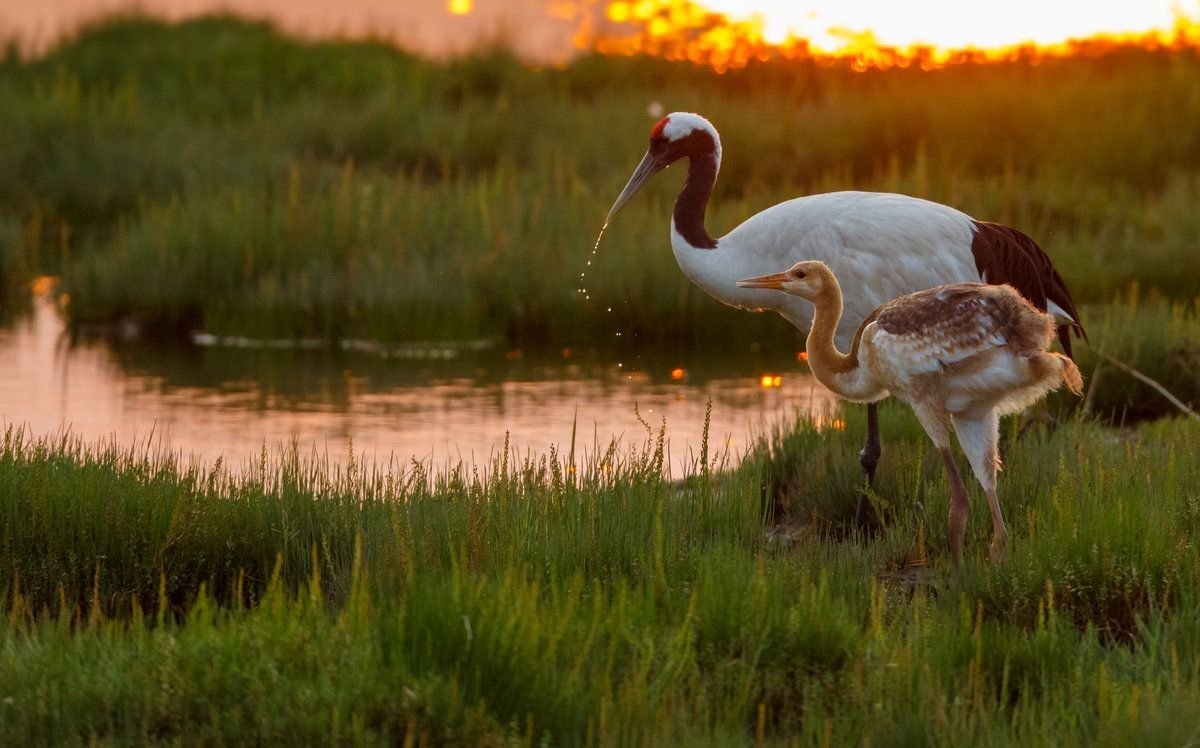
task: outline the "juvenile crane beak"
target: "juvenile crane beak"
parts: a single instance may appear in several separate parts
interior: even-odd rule
[[[791,279],[787,273],[776,273],[736,281],[737,286],[743,288],[759,288],[766,289],[781,290],[784,283]]]
[[[646,180],[667,166],[669,162],[663,160],[648,150],[630,178],[626,185],[612,206],[605,220],[606,227],[619,211],[639,189]]]

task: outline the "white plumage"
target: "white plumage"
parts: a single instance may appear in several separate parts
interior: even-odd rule
[[[967,494],[950,452],[949,435],[952,425],[975,473],[988,496],[994,527],[992,558],[998,562],[1004,551],[1007,535],[996,491],[998,416],[1023,409],[1064,383],[1078,395],[1082,385],[1079,370],[1067,356],[1046,351],[1054,334],[1054,318],[1032,306],[1011,287],[969,283],[946,285],[899,297],[867,315],[844,355],[835,343],[835,331],[842,316],[843,299],[837,278],[825,262],[802,260],[787,271],[738,281],[741,288],[781,291],[812,306],[814,312],[807,342],[809,364],[815,376],[835,393],[852,400],[870,402],[892,394],[910,405],[944,458],[951,488],[950,529],[951,554],[956,566],[960,559],[967,518]]]
[[[802,197],[777,204],[751,217],[718,240],[715,248],[705,251],[695,249],[672,224],[671,243],[679,267],[695,283],[720,301],[745,309],[776,311],[802,330],[811,325],[812,305],[792,296],[736,287],[736,279],[775,271],[805,257],[827,262],[846,286],[846,311],[836,337],[840,346],[847,347],[859,323],[875,308],[899,295],[945,283],[980,279],[971,255],[972,220],[964,213],[937,203],[898,194],[860,192],[835,192]]]

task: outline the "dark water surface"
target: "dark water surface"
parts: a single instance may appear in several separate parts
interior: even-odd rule
[[[270,347],[233,340],[169,347],[111,337],[69,340],[54,301],[38,298],[30,315],[0,329],[0,417],[6,425],[27,426],[36,436],[69,430],[89,442],[110,438],[125,446],[144,441],[210,463],[221,457],[233,469],[256,462],[265,444],[270,452],[296,441],[303,455],[317,454],[335,464],[344,462],[352,441],[354,452],[376,462],[421,460],[435,468],[462,460],[481,464],[501,450],[506,440],[519,455],[547,453],[552,444],[569,451],[574,424],[577,453],[590,453],[616,439],[626,446],[642,445],[648,436],[638,414],[657,431],[664,419],[673,475],[700,452],[706,407],[711,399],[710,454],[728,453],[733,464],[755,436],[798,417],[824,418],[832,412],[833,396],[805,372],[790,350],[752,362],[696,362],[668,356],[616,360],[594,353],[554,351],[541,354],[475,346],[440,346],[371,351]],[[778,375],[778,386],[763,386],[763,374]]]

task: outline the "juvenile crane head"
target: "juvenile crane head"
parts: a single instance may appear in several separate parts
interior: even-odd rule
[[[837,282],[832,272],[824,262],[812,260],[798,262],[786,271],[737,281],[737,286],[743,288],[771,289],[785,292],[811,301],[837,287]]]
[[[649,148],[610,210],[605,221],[606,227],[620,210],[650,177],[681,158],[707,157],[715,160],[715,164],[719,168],[721,156],[720,139],[714,126],[706,119],[698,114],[683,112],[675,112],[658,121],[651,130]]]

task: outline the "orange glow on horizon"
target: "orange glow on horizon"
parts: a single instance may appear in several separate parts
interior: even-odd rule
[[[577,36],[576,47],[607,55],[648,55],[709,65],[719,72],[770,59],[810,59],[825,65],[844,63],[859,71],[915,66],[932,69],[958,63],[1029,61],[1076,55],[1095,55],[1127,46],[1156,50],[1200,47],[1200,22],[1173,5],[1150,3],[1090,2],[1093,13],[1072,12],[1081,0],[1040,0],[1050,12],[1030,13],[1032,0],[1025,0],[1023,9],[991,0],[963,3],[971,13],[984,12],[983,20],[973,19],[959,7],[933,3],[925,12],[912,8],[902,14],[881,3],[813,0],[803,3],[756,0],[747,3],[728,0],[610,0],[603,11],[607,25],[601,31]],[[1032,15],[1040,19],[1036,27],[1025,29],[1020,23]],[[859,27],[843,19],[856,17],[871,20]]]

